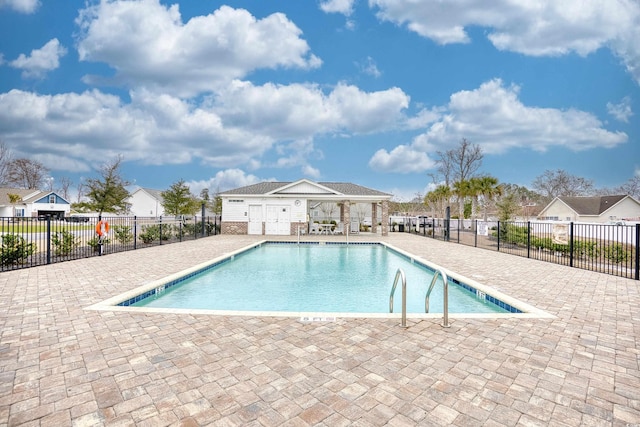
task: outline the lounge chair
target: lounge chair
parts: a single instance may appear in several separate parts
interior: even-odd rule
[[[333,232],[333,234],[344,234],[344,226],[343,222],[339,222]]]

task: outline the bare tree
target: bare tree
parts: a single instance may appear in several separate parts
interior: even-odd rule
[[[82,182],[80,182],[77,187],[77,203],[80,203],[83,199],[83,198],[86,194],[87,188],[86,184]]]
[[[444,152],[438,151],[438,157],[437,161],[438,167],[438,172],[444,177],[445,185],[449,186],[454,182],[459,182],[466,181],[473,176],[482,164],[483,154],[481,147],[463,138],[457,147]]]
[[[554,171],[547,170],[533,181],[532,185],[533,189],[539,193],[544,198],[547,203],[556,197],[564,196],[567,197],[588,196],[592,193],[594,189],[592,181],[584,178],[572,175],[563,170],[558,169]]]
[[[327,219],[331,219],[337,207],[335,203],[329,202],[322,202],[320,206],[320,210],[321,210],[326,220]]]
[[[640,200],[640,175],[636,175],[630,179],[624,184],[620,187],[623,191],[623,192],[633,197],[637,200]]]
[[[72,184],[71,180],[67,177],[63,177],[59,179],[59,183],[58,184],[61,195],[65,200],[69,201],[69,190]]]
[[[45,179],[49,172],[49,171],[41,162],[25,158],[18,158],[8,162],[7,167],[7,184],[21,188],[32,189],[39,189],[43,186]]]
[[[0,187],[5,187],[8,183],[8,165],[11,160],[11,151],[1,139],[0,141]]]

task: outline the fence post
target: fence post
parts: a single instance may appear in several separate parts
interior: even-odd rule
[[[640,223],[635,224],[635,280],[640,280],[640,227]]]
[[[573,267],[574,255],[574,223],[570,221],[569,240],[570,261],[570,264],[569,262],[570,267]]]
[[[500,233],[501,235],[500,228],[500,221],[497,221],[497,250],[499,253],[500,249]]]
[[[201,209],[201,217],[202,221],[201,230],[201,235],[204,239],[205,235],[205,229],[206,231],[205,224],[205,202],[202,202]]]
[[[531,222],[529,221],[527,221],[527,258],[530,258],[531,236]]]
[[[47,264],[51,264],[51,215],[47,215],[46,218],[47,219],[46,224],[46,261]]]
[[[448,205],[445,210],[445,220],[444,237],[444,241],[449,241],[450,239],[450,208]]]
[[[162,216],[160,216],[159,219],[159,244],[162,245]]]
[[[478,221],[476,218],[475,223],[475,225],[474,230],[475,228],[474,235],[474,247],[477,247],[477,243],[478,227]]]

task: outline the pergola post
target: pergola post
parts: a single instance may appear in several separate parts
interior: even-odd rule
[[[377,224],[378,220],[377,215],[377,202],[372,202],[371,207],[372,211],[372,215],[371,228],[373,234],[377,233]]]
[[[388,200],[383,200],[382,203],[382,217],[381,222],[382,232],[382,236],[386,236],[388,235],[389,227],[389,215]]]
[[[344,225],[345,234],[349,233],[350,231],[350,206],[351,202],[348,200],[343,200],[341,204],[341,219]]]

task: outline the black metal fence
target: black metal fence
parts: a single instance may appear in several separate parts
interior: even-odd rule
[[[569,266],[633,279],[640,280],[640,252],[638,246],[640,239],[640,224],[626,225],[554,222],[486,222],[479,220],[449,220],[432,218],[426,219],[421,223],[416,223],[415,218],[406,218],[402,231],[414,233],[433,238],[511,254]]]
[[[0,271],[5,271],[131,250],[157,245],[163,245],[220,234],[220,216],[194,217],[190,219],[171,219],[151,217],[101,217],[104,227],[97,217],[74,217],[63,220],[53,219],[49,217],[43,219],[31,218],[7,217],[0,218]]]

